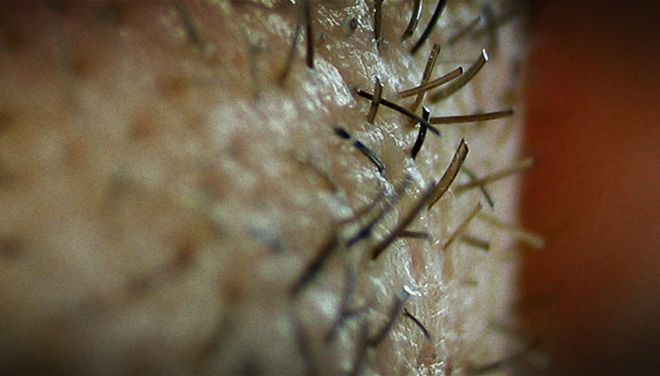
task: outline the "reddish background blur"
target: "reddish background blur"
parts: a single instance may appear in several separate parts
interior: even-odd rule
[[[549,243],[544,251],[527,251],[523,279],[526,299],[537,303],[525,307],[524,316],[533,335],[541,338],[554,357],[553,374],[647,374],[660,372],[660,118],[660,1],[532,1],[529,109],[526,153],[538,157],[538,164],[527,174],[523,209],[525,225],[544,234]]]

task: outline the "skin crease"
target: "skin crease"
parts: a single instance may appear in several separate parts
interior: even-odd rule
[[[302,6],[273,2],[186,2],[184,11],[164,2],[3,2],[1,69],[6,78],[0,92],[1,257],[0,262],[0,348],[3,370],[27,372],[143,373],[147,372],[443,374],[464,373],[523,349],[526,341],[514,335],[510,309],[517,266],[514,233],[478,215],[450,245],[445,245],[480,201],[482,214],[515,226],[518,198],[516,177],[487,185],[496,207],[488,208],[479,189],[448,192],[431,210],[422,209],[407,229],[426,232],[431,239],[398,239],[373,261],[369,251],[399,223],[431,184],[442,176],[462,138],[471,148],[465,163],[481,177],[516,162],[522,106],[513,118],[481,124],[441,126],[442,138],[430,134],[416,162],[407,156],[418,132],[408,119],[382,106],[373,125],[366,121],[369,102],[355,95],[355,88],[372,91],[374,75],[384,82],[383,97],[399,102],[395,92],[418,85],[431,46],[428,42],[414,58],[407,51],[414,41],[398,42],[411,12],[411,2],[386,2],[383,6],[383,40],[379,52],[374,41],[372,4],[359,1],[311,2],[315,49],[314,70],[304,67],[306,35],[301,36],[288,79],[278,84]],[[514,21],[498,28],[499,43],[483,71],[459,92],[431,107],[434,115],[457,115],[504,109],[519,103],[520,24]],[[462,65],[466,70],[488,43],[488,35],[445,47],[432,78]],[[474,19],[482,9],[476,4],[459,2],[449,5],[430,42],[443,40]],[[359,215],[376,202],[376,211],[394,201],[393,208],[374,229],[373,237],[348,246],[347,242],[374,214]],[[381,158],[386,168],[382,175],[351,143],[336,136],[333,126],[343,127]],[[291,290],[314,259],[334,238],[332,253],[320,271],[294,295]],[[432,334],[428,340],[412,320],[402,318],[396,299],[409,295],[403,304]],[[348,286],[354,288],[345,310],[352,311],[330,339]],[[460,235],[472,235],[491,244],[488,253],[471,246]],[[396,201],[395,194],[408,175],[410,184]],[[364,347],[386,328],[378,345]],[[421,25],[429,19],[432,7],[426,4]],[[459,174],[453,185],[469,182],[467,175]],[[184,12],[191,18],[193,27],[186,29]]]

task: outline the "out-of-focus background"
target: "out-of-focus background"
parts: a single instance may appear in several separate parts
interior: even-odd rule
[[[538,157],[538,164],[526,174],[523,214],[525,225],[545,235],[548,243],[545,250],[527,252],[523,278],[525,289],[520,308],[533,336],[538,337],[554,358],[551,374],[658,374],[660,365],[660,1],[548,1],[532,1],[526,153]]]

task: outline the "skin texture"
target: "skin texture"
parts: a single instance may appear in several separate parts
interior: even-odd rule
[[[418,130],[409,119],[381,106],[373,125],[365,121],[370,102],[355,95],[356,88],[372,92],[375,75],[383,81],[383,97],[407,104],[395,92],[418,85],[431,46],[427,43],[415,57],[407,52],[413,41],[398,42],[411,14],[411,2],[384,3],[381,48],[374,43],[372,4],[359,1],[309,2],[314,31],[314,70],[305,66],[306,33],[301,36],[288,77],[280,81],[296,24],[304,17],[304,6],[277,2],[197,2],[173,3],[160,2],[38,3],[2,3],[2,69],[0,148],[1,189],[0,338],[3,371],[119,372],[323,373],[434,374],[463,373],[507,356],[525,345],[506,328],[516,324],[509,320],[517,262],[514,227],[518,197],[515,177],[487,185],[496,207],[488,207],[479,189],[447,192],[433,207],[416,213],[407,229],[426,232],[430,239],[397,239],[372,261],[372,248],[403,220],[428,187],[439,180],[463,138],[471,148],[464,165],[482,176],[517,162],[521,107],[513,118],[481,124],[439,126],[443,137],[430,134],[416,161],[408,156]],[[507,108],[518,103],[519,24],[511,22],[499,28],[491,61],[467,86],[431,108],[434,115],[456,115]],[[466,69],[494,39],[487,33],[444,48],[433,78],[462,65]],[[449,5],[431,41],[449,37],[480,14],[481,7],[469,2]],[[382,173],[348,141],[336,136],[337,125],[370,148],[386,166]],[[374,227],[372,236],[352,244],[350,239],[384,207],[392,207]],[[330,255],[309,279],[299,283],[320,252]],[[412,320],[399,317],[404,307],[423,324],[432,337],[428,340]],[[468,234],[490,243],[488,253],[471,245],[461,237]],[[461,226],[480,201],[485,204],[474,220]],[[469,176],[459,173],[454,185],[469,182]],[[430,18],[431,5],[424,8],[422,23]]]

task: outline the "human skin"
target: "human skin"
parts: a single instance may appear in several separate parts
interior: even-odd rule
[[[510,319],[517,262],[513,233],[478,216],[459,234],[454,233],[482,201],[482,213],[515,226],[518,199],[517,178],[506,178],[486,185],[496,205],[490,209],[479,189],[450,190],[430,209],[423,207],[405,228],[424,233],[429,239],[397,238],[374,259],[373,249],[394,230],[443,174],[464,139],[470,149],[464,164],[481,176],[516,163],[522,105],[513,117],[480,124],[440,125],[441,137],[430,133],[415,162],[409,156],[418,128],[411,120],[381,105],[373,125],[366,120],[370,102],[356,95],[356,88],[373,92],[376,75],[383,82],[383,97],[410,106],[395,93],[418,85],[430,50],[428,41],[414,57],[407,51],[420,32],[408,41],[398,41],[411,13],[411,2],[383,3],[381,47],[374,42],[372,2],[348,1],[309,3],[315,38],[313,68],[305,66],[307,33],[301,34],[288,77],[281,79],[296,24],[304,17],[303,7],[282,2],[182,2],[178,3],[150,2],[6,2],[2,4],[2,69],[0,147],[1,196],[0,333],[3,369],[11,371],[113,372],[327,373],[434,374],[464,373],[501,359],[524,347],[524,342],[500,328],[516,324]],[[518,80],[522,43],[517,22],[510,22],[497,29],[499,44],[481,73],[449,98],[430,106],[433,115],[459,115],[503,109],[519,104]],[[487,43],[487,35],[444,47],[432,79],[461,65],[467,69]],[[477,16],[481,8],[469,3],[449,4],[430,41],[445,39]],[[382,172],[332,127],[342,127],[378,155],[386,168]],[[351,244],[351,238],[388,205],[392,207],[374,227],[373,234]],[[464,240],[467,234],[489,243],[487,253]],[[424,325],[430,338],[410,319],[402,316],[403,307]],[[324,249],[329,255],[317,269],[309,267]],[[434,4],[426,3],[421,23],[428,21]],[[469,182],[467,174],[459,173],[452,187]]]

